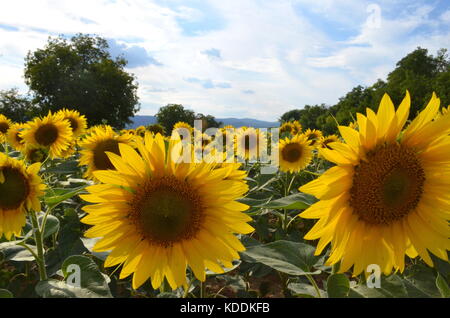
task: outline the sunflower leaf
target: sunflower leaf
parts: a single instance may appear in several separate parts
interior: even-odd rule
[[[348,297],[348,296],[350,289],[350,283],[348,278],[343,274],[333,274],[328,277],[327,282],[327,292],[329,297],[332,298],[343,298]]]
[[[96,298],[100,297],[105,298],[111,298],[112,296],[107,281],[95,263],[89,257],[78,255],[71,256],[65,260],[62,266],[62,272],[66,281],[51,280],[53,279],[39,282],[35,288],[37,294],[46,298]]]
[[[442,298],[450,298],[450,288],[447,283],[445,279],[439,274],[438,273],[436,280],[436,285],[439,290],[439,291],[441,294]]]
[[[307,244],[281,240],[263,245],[257,245],[248,247],[246,251],[241,253],[244,261],[251,263],[261,263],[278,271],[291,275],[299,276],[309,274],[318,274],[322,271],[312,271],[315,264],[319,261],[320,257],[314,255],[315,248]]]
[[[45,203],[51,208],[53,208],[62,202],[71,198],[80,193],[85,189],[87,185],[85,185],[75,188],[55,188],[50,191],[47,192],[44,198]]]
[[[316,202],[316,199],[312,196],[302,193],[297,193],[279,199],[267,202],[262,204],[256,205],[254,207],[266,208],[277,209],[295,209],[302,210],[306,209],[311,205]],[[245,203],[248,204],[250,203]]]
[[[0,243],[0,252],[3,256],[3,261],[20,261],[18,262],[27,261],[34,261],[35,259],[31,252],[25,247],[17,244],[24,242],[22,240],[18,241],[12,241],[8,242]],[[36,253],[36,247],[28,244],[28,247],[32,249]]]
[[[13,294],[9,291],[5,289],[0,289],[0,298],[13,298]]]
[[[52,235],[58,232],[60,227],[60,223],[57,217],[56,217],[52,215],[48,215],[47,218],[43,235],[44,238],[50,237]],[[42,224],[44,216],[44,214],[43,213],[38,216],[39,225],[40,224]]]

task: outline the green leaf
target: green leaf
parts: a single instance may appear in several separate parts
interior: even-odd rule
[[[318,297],[317,291],[316,290],[311,284],[301,283],[289,283],[287,287],[291,292],[294,295],[300,297],[314,298]],[[320,289],[319,290],[321,298],[326,296],[326,292],[324,290]]]
[[[51,208],[52,208],[64,201],[69,199],[80,193],[85,189],[87,185],[85,185],[75,188],[54,188],[47,192],[44,198],[45,203]]]
[[[5,289],[0,289],[0,298],[13,298],[13,294],[9,291]]]
[[[51,298],[70,298],[74,297],[79,298],[111,298],[112,296],[106,278],[100,271],[95,263],[89,257],[78,255],[71,256],[65,260],[62,266],[62,272],[66,281],[49,280],[40,282],[37,284],[35,290],[39,296]],[[79,286],[76,285],[76,279],[72,282],[72,274],[76,278],[77,267],[79,270]],[[71,268],[75,268],[75,271],[70,272]],[[69,283],[67,281],[70,277]]]
[[[436,280],[436,285],[439,290],[440,294],[441,294],[442,298],[450,298],[450,289],[445,279],[438,273]]]
[[[77,173],[79,170],[78,162],[76,160],[73,160],[69,161],[63,161],[63,162],[52,167],[48,167],[45,171],[45,172],[55,174],[66,174],[64,175]]]
[[[35,259],[31,252],[24,247],[16,244],[24,242],[21,240],[19,241],[12,241],[8,242],[0,243],[0,252],[3,256],[3,261],[34,261]],[[36,247],[31,245],[27,244],[36,254],[37,252]]]
[[[423,264],[416,264],[406,269],[404,277],[404,284],[407,290],[409,297],[440,297],[440,293],[435,283],[436,279],[435,273],[433,269]]]
[[[333,274],[328,277],[327,282],[327,292],[329,297],[332,298],[344,298],[348,296],[350,288],[350,283],[348,278],[343,274]]]
[[[244,260],[251,263],[254,262],[261,263],[276,270],[290,275],[294,275],[298,276],[308,274],[318,274],[321,272],[319,271],[312,272],[314,265],[319,261],[320,257],[314,255],[315,248],[307,244],[282,240],[262,245],[250,246],[246,251],[241,253],[245,258]]]
[[[47,218],[45,227],[43,235],[45,239],[46,238],[49,237],[54,234],[58,232],[60,227],[60,223],[58,218],[52,215],[48,215]],[[39,224],[42,224],[44,216],[43,212],[38,216],[38,220]]]
[[[349,297],[379,298],[401,298],[410,297],[405,286],[405,280],[399,276],[394,274],[387,277],[381,275],[380,288],[369,288],[365,282],[351,288],[349,295]]]
[[[315,198],[309,195],[302,193],[296,193],[298,194],[293,194],[286,197],[275,200],[259,206],[257,206],[263,208],[280,209],[296,209],[301,210],[309,208],[312,204],[316,202]]]

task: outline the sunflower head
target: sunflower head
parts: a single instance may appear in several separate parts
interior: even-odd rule
[[[62,152],[68,148],[73,138],[72,130],[69,121],[64,119],[62,113],[56,114],[49,113],[48,115],[43,118],[36,118],[32,121],[25,124],[25,128],[19,135],[29,146],[47,148],[49,151],[49,155],[51,158],[60,157]]]
[[[280,127],[279,133],[282,134],[287,134],[285,133],[292,134],[295,130],[296,129],[293,123],[291,122],[284,122]]]
[[[25,145],[25,146],[21,151],[25,160],[26,161],[30,163],[41,163],[45,161],[45,160],[48,156],[48,149],[41,147],[32,146],[28,145]]]
[[[57,112],[57,114],[61,114],[62,115],[60,116],[69,121],[70,126],[71,130],[72,128],[73,138],[77,138],[85,132],[87,128],[87,120],[85,116],[80,114],[78,111],[74,110],[63,109]]]
[[[129,144],[133,141],[133,136],[128,134],[120,135],[116,133],[109,125],[105,127],[97,127],[80,142],[81,151],[80,152],[80,165],[87,165],[87,170],[84,176],[91,179],[95,178],[93,172],[97,170],[102,170],[115,169],[106,152],[109,152],[119,154],[119,144],[124,143]]]
[[[20,135],[24,128],[25,128],[25,124],[15,123],[11,125],[11,126],[7,133],[6,138],[7,142],[16,150],[18,151],[22,151],[25,147],[25,143],[23,139]]]
[[[181,151],[181,142],[172,138],[167,147],[162,136],[158,134],[154,137],[147,132],[143,142],[138,142],[139,155],[131,146],[124,144],[119,145],[119,154],[106,153],[117,170],[113,171],[94,171],[95,176],[103,183],[86,188],[89,194],[80,196],[86,201],[97,203],[82,208],[89,214],[81,221],[94,226],[84,234],[88,237],[101,237],[94,247],[95,251],[112,250],[105,262],[105,266],[123,265],[119,278],[125,278],[133,273],[132,288],[138,288],[150,277],[153,288],[158,288],[165,278],[173,289],[186,284],[186,270],[188,265],[199,280],[204,281],[206,268],[218,273],[224,273],[223,267],[232,267],[232,261],[239,258],[238,252],[245,249],[233,233],[249,233],[254,229],[246,223],[252,219],[241,212],[249,207],[236,201],[245,194],[248,188],[244,180],[245,173],[240,175],[235,172],[236,166],[232,165],[224,168],[217,168],[205,163],[177,163],[171,158]]]
[[[39,198],[43,193],[45,186],[38,174],[40,167],[39,162],[28,167],[21,161],[8,157],[0,152],[0,238],[3,234],[9,240],[13,234],[20,235],[21,230],[25,223],[25,218],[27,211],[31,211],[40,212],[41,208]]]
[[[192,134],[193,130],[193,127],[189,124],[185,122],[180,121],[176,123],[173,127],[174,130],[179,128],[183,128],[189,130]]]
[[[138,135],[142,137],[144,136],[147,129],[145,128],[147,127],[140,125],[142,126],[140,126],[135,129],[136,135]]]
[[[340,140],[338,136],[333,134],[333,135],[326,136],[322,136],[319,140],[319,144],[321,148],[323,148],[332,149],[330,145],[331,143],[336,142],[340,142]]]
[[[279,145],[279,156],[280,170],[287,172],[298,172],[305,168],[310,162],[313,156],[313,147],[310,146],[308,141],[305,136],[301,135],[296,135],[291,138],[287,138],[280,140]]]
[[[6,117],[4,115],[0,114],[0,142],[4,142],[6,139],[6,135],[12,124],[11,120],[10,120]]]
[[[316,147],[319,143],[320,138],[323,136],[322,132],[319,130],[314,129],[310,129],[308,128],[303,134],[309,142],[310,145]]]
[[[236,133],[236,144],[235,142],[236,152],[237,156],[246,160],[250,160],[257,159],[261,155],[263,150],[267,148],[267,139],[265,134],[258,129],[250,127],[245,129],[238,129]]]
[[[337,164],[317,179],[301,187],[300,191],[314,195],[321,200],[299,215],[305,218],[320,218],[320,220],[304,238],[313,240],[319,239],[316,255],[320,253],[331,241],[331,252],[327,264],[331,265],[341,261],[340,271],[344,272],[353,267],[353,275],[365,272],[368,265],[377,263],[387,276],[394,270],[402,272],[405,266],[405,255],[413,258],[419,255],[428,265],[433,266],[429,251],[448,262],[447,252],[450,248],[449,208],[450,166],[450,113],[436,117],[439,110],[439,100],[434,94],[426,108],[402,131],[409,115],[410,97],[408,93],[396,111],[387,93],[383,96],[377,113],[367,108],[367,115],[357,114],[358,130],[344,126],[338,126],[345,143],[331,143],[331,148],[320,148],[319,152],[325,159]]]
[[[148,126],[147,126],[146,130],[154,134],[155,135],[159,133],[159,134],[164,135],[165,131],[164,127],[160,124],[153,124]],[[145,133],[144,131],[144,134],[140,134],[141,137],[144,137]]]

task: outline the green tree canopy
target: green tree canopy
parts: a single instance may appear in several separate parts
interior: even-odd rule
[[[375,112],[384,93],[388,93],[393,100],[395,105],[399,105],[405,94],[406,90],[410,91],[412,99],[410,114],[410,119],[415,117],[426,105],[434,91],[441,100],[441,106],[445,107],[450,104],[450,93],[448,89],[450,85],[450,60],[446,49],[439,50],[436,56],[428,54],[428,50],[419,47],[400,60],[393,71],[388,74],[386,82],[379,79],[371,86],[367,87],[359,85],[354,88],[344,96],[340,98],[337,104],[328,107],[324,104],[312,106],[307,105],[302,109],[290,110],[281,116],[280,121],[299,120],[304,128],[319,129],[326,134],[337,133],[337,125],[347,125],[355,119],[357,112],[364,113],[366,108],[372,108]]]
[[[188,123],[192,126],[195,119],[195,115],[194,111],[186,109],[182,105],[178,104],[168,104],[168,105],[161,107],[156,115],[157,120],[159,124],[163,126],[166,133],[170,134],[174,126],[177,122],[182,121]]]
[[[119,129],[131,122],[130,118],[139,110],[138,98],[136,94],[137,88],[134,75],[127,73],[124,68],[128,62],[122,58],[112,59],[108,51],[108,44],[106,39],[79,34],[69,40],[63,37],[49,38],[46,46],[33,52],[29,52],[25,60],[25,80],[33,94],[33,100],[40,108],[40,113],[44,114],[50,110],[55,111],[63,108],[76,109],[87,117],[90,125],[99,124],[105,122]]]
[[[20,95],[17,89],[13,88],[14,89],[0,91],[0,114],[4,115],[15,122],[25,122],[31,119],[36,115],[37,109],[29,98],[25,96]]]
[[[202,127],[203,131],[207,129],[208,128],[219,128],[223,123],[219,121],[216,121],[215,117],[211,115],[206,115],[199,113],[196,116],[196,120],[202,120]]]

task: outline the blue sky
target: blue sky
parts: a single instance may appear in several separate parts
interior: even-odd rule
[[[43,47],[48,37],[60,34],[71,35],[79,32],[99,35],[109,40],[112,56],[123,55],[129,62],[127,70],[135,74],[138,80],[142,114],[154,115],[160,107],[170,103],[180,103],[195,111],[221,117],[248,117],[273,121],[290,109],[302,107],[306,104],[333,104],[356,85],[370,85],[380,78],[384,80],[399,59],[419,46],[426,48],[433,54],[440,48],[450,48],[450,4],[448,0],[389,1],[339,0],[227,0],[82,0],[78,1],[60,0],[17,0],[4,2],[0,14],[0,89],[18,88],[25,93],[27,89],[23,79],[23,61],[28,51]]]

